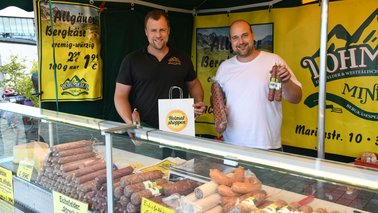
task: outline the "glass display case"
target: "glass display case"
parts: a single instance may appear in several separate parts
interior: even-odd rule
[[[57,202],[53,199],[55,193],[60,193],[70,198],[86,204],[90,211],[106,212],[138,212],[152,207],[145,199],[177,212],[220,212],[224,211],[237,212],[258,212],[269,207],[286,204],[292,207],[298,207],[297,212],[311,212],[321,208],[329,212],[376,212],[378,208],[378,171],[370,168],[279,152],[259,150],[235,146],[208,139],[181,135],[144,127],[138,128],[132,125],[62,113],[10,103],[0,103],[0,117],[1,144],[0,167],[12,173],[14,200],[15,206],[38,212],[53,212]],[[162,159],[162,151],[165,147],[172,149],[172,157]],[[32,172],[29,178],[25,169],[23,174],[20,168],[32,167]],[[179,150],[185,159],[174,157]],[[1,193],[5,190],[0,187],[0,196],[6,200]]]

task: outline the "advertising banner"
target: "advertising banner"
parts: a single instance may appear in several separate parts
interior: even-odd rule
[[[100,31],[99,8],[88,5],[52,1],[51,8],[49,3],[45,1],[40,1],[37,5],[38,9],[37,18],[38,22],[40,55],[39,56],[40,67],[41,95],[41,101],[74,101],[92,101],[102,99],[102,71],[100,53]]]
[[[372,0],[343,0],[329,3],[327,57],[327,68],[325,130],[325,152],[330,153],[356,157],[365,151],[378,152],[378,134],[376,130],[378,126],[378,64],[378,1]],[[224,32],[224,37],[220,37],[210,33],[203,39],[204,29],[218,31],[229,26],[236,19],[246,19],[252,26],[270,23],[274,26],[272,31],[273,51],[284,59],[302,84],[303,94],[301,104],[290,104],[284,100],[283,105],[282,143],[286,145],[317,150],[318,123],[319,60],[321,8],[318,4],[313,4],[291,8],[274,9],[260,11],[195,17],[195,31],[192,50],[198,76],[205,90],[206,104],[210,106],[210,91],[211,79],[215,74],[221,62],[231,56],[224,50],[230,50],[230,43],[227,36],[229,32]],[[196,129],[198,134],[208,134],[216,136],[211,107],[208,107],[205,115],[197,119]],[[219,49],[215,48],[207,50],[201,49],[202,42],[218,45]]]

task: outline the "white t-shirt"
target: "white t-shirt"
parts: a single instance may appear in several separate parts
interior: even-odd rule
[[[225,142],[227,143],[255,148],[266,149],[275,149],[281,147],[281,135],[282,113],[282,107],[281,102],[275,101],[269,102],[268,98],[270,75],[270,71],[275,64],[280,65],[285,65],[291,73],[291,80],[296,84],[301,87],[295,76],[282,58],[275,54],[261,51],[255,59],[250,62],[239,62],[235,56],[225,61],[220,65],[215,78],[219,83],[225,94],[228,112],[227,128],[223,134]],[[285,98],[284,92],[282,97]]]

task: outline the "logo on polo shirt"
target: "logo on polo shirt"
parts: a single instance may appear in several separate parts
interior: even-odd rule
[[[168,59],[168,64],[171,65],[181,65],[181,62],[179,58],[175,57],[172,57]]]

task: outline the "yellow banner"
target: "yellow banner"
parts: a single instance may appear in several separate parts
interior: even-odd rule
[[[378,29],[378,0],[343,0],[345,1],[329,2],[327,76],[327,89],[325,123],[325,152],[330,153],[356,157],[365,151],[378,152],[378,134],[376,130],[378,126],[378,41],[376,29]],[[197,46],[199,41],[211,42],[212,36],[202,38],[198,31],[204,28],[217,28],[228,27],[235,19],[246,19],[252,26],[262,24],[273,23],[273,52],[284,58],[303,86],[303,98],[300,104],[283,103],[282,143],[286,145],[317,150],[318,93],[319,89],[319,59],[321,7],[315,4],[292,8],[275,9],[259,11],[195,17],[195,26],[192,52],[198,75],[205,91],[206,103],[210,106],[210,80],[215,74],[220,62],[213,61],[211,69],[203,66]],[[196,134],[209,134],[216,135],[211,108],[203,116],[197,119]],[[224,39],[224,44],[229,45],[228,38],[218,38],[218,42]],[[215,58],[218,52],[213,52],[208,56]]]
[[[100,40],[99,9],[91,5],[87,5],[52,1],[51,8],[49,3],[45,1],[40,1],[37,15],[39,23],[38,23],[40,54],[39,52],[41,91],[41,101],[72,101],[92,101],[102,99],[102,68],[100,54]],[[50,16],[50,8],[52,12]]]

